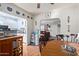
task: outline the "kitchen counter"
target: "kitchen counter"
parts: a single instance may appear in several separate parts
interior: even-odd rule
[[[13,35],[11,36],[0,37],[0,41],[3,40],[15,38],[22,37],[22,36]]]
[[[1,37],[0,40],[0,56],[20,56],[21,55],[22,57],[23,53],[23,36],[11,35],[9,36]]]

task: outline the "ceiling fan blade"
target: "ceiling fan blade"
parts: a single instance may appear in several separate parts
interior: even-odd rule
[[[37,3],[37,8],[40,8],[40,3]]]

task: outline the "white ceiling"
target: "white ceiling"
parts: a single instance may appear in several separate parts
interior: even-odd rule
[[[58,9],[71,6],[75,4],[76,3],[56,3],[52,5],[49,3],[40,3],[40,8],[38,10],[37,5],[37,3],[16,3],[14,4],[21,8],[27,11],[28,12],[29,12],[34,15],[44,12],[49,12],[55,9]]]

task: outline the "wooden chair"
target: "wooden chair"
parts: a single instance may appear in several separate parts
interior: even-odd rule
[[[39,43],[40,53],[42,49],[46,44],[45,32],[46,31],[41,31],[39,41]]]
[[[64,40],[63,36],[64,38],[64,35],[62,34],[56,35],[57,39],[58,40],[59,40],[63,39],[63,42]]]

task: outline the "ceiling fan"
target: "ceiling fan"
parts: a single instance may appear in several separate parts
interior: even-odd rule
[[[39,10],[40,6],[40,3],[37,3],[37,7]],[[55,3],[48,3],[52,5]]]

